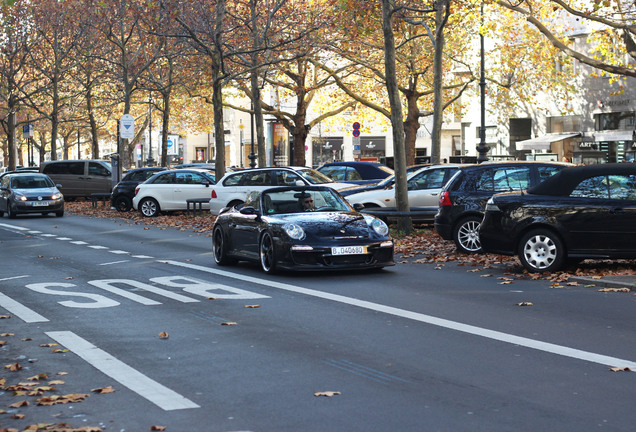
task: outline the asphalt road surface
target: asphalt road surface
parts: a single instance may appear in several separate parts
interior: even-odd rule
[[[0,220],[0,331],[2,366],[0,373],[0,427],[22,430],[33,423],[64,423],[76,428],[91,426],[106,431],[145,431],[159,425],[167,431],[591,431],[633,431],[635,426],[636,376],[632,371],[611,371],[611,367],[636,371],[636,298],[633,293],[601,293],[589,286],[552,287],[548,280],[509,280],[503,269],[405,262],[379,272],[297,273],[267,276],[253,263],[221,268],[213,264],[210,238],[193,232],[70,215],[62,218],[31,216]]]

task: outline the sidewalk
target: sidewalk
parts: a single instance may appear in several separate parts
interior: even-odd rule
[[[623,276],[617,275],[611,276],[604,276],[599,279],[588,277],[578,276],[570,277],[569,281],[577,282],[581,284],[594,285],[599,287],[618,288],[628,288],[632,291],[636,292],[636,275],[627,275]]]

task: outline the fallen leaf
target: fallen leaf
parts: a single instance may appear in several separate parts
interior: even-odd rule
[[[7,369],[11,371],[18,371],[22,369],[22,368],[18,363],[14,363],[14,364],[5,365],[5,369]]]
[[[64,372],[62,371],[60,372],[59,372],[55,375],[61,375],[59,376],[68,375],[68,372]]]
[[[89,394],[70,394],[66,395],[55,395],[41,398],[37,399],[37,405],[46,406],[60,404],[64,404],[71,403],[80,402],[89,397]]]
[[[152,431],[165,431],[166,429],[166,427],[164,426],[153,425],[150,429]]]
[[[53,380],[48,382],[49,385],[61,385],[65,384],[65,381],[61,380]]]
[[[50,350],[54,353],[65,353],[71,351],[68,349],[52,349],[54,350]]]
[[[221,323],[221,325],[229,326],[233,325],[237,325],[237,323],[235,322],[223,322],[225,323]]]
[[[341,392],[339,391],[325,391],[323,392],[316,392],[315,391],[314,396],[318,397],[320,396],[331,397],[335,395],[341,395]]]
[[[0,315],[0,319],[9,319],[12,317],[9,315]]]
[[[0,340],[0,347],[6,345],[7,341]]]
[[[30,404],[27,400],[23,400],[23,401],[16,402],[8,406],[11,408],[19,408],[25,406],[29,406]]]
[[[169,338],[169,334],[166,332],[163,332],[159,333],[158,337],[163,339],[167,339]]]
[[[12,415],[13,420],[14,419],[24,419],[25,415],[23,414],[16,414],[18,413]]]
[[[262,306],[260,305],[256,304],[258,305],[245,305],[244,308],[259,308]]]
[[[628,372],[632,370],[628,367],[610,367],[609,369],[614,372],[622,371],[626,371]]]
[[[14,336],[14,333],[0,333],[0,337],[3,337]]]
[[[110,393],[114,393],[115,391],[115,390],[112,386],[108,386],[108,387],[92,389],[91,392],[102,394]]]
[[[30,377],[27,378],[28,381],[36,381],[43,380],[48,378],[48,375],[43,373]]]
[[[628,288],[603,288],[596,291],[601,292],[619,292],[628,293],[632,291]]]
[[[48,343],[46,344],[41,344],[38,346],[43,347],[51,347],[59,345],[56,343]]]
[[[533,303],[529,302],[519,302],[521,303],[516,303],[515,306],[533,306]]]

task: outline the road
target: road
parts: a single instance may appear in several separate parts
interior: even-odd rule
[[[627,371],[612,372],[609,367],[636,369],[636,299],[633,293],[601,293],[584,285],[553,288],[548,280],[507,280],[503,269],[404,262],[380,272],[323,272],[267,276],[251,263],[221,268],[212,263],[210,237],[173,228],[146,227],[117,220],[68,215],[63,218],[31,216],[0,220],[0,336],[5,391],[0,394],[0,428],[23,428],[34,423],[65,423],[77,428],[91,426],[107,431],[144,431],[159,425],[170,431],[566,431],[634,431],[635,374]],[[40,406],[37,399],[53,395],[89,395],[81,401]],[[30,382],[42,395],[14,394],[7,386]],[[92,392],[112,387],[114,392]]]

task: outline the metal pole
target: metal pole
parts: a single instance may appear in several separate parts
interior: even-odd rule
[[[147,166],[153,166],[154,164],[154,160],[152,154],[152,97],[150,92],[149,97],[149,112],[148,114],[149,118],[149,122],[148,149],[148,153]]]
[[[77,149],[78,160],[81,159],[80,144],[80,131],[78,127],[77,136],[77,143],[78,151]]]
[[[483,15],[484,5],[482,1],[481,8],[481,22],[482,24],[480,28],[480,99],[481,105],[480,109],[481,113],[481,124],[479,134],[480,138],[480,142],[477,148],[478,153],[477,162],[480,163],[488,160],[487,154],[490,148],[486,145],[485,130],[485,94],[486,90],[485,71],[485,47],[483,29]]]
[[[255,168],[256,164],[255,160],[256,160],[257,157],[254,152],[254,107],[253,100],[251,104],[250,121],[251,138],[250,149],[250,153],[249,157],[250,161],[250,168]]]

